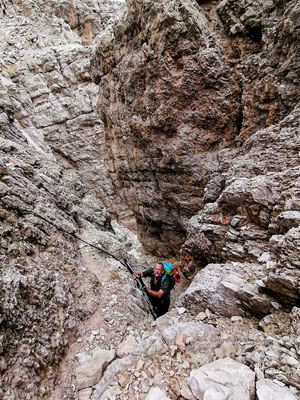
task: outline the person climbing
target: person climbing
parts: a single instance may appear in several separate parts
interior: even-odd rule
[[[151,277],[150,285],[150,289],[147,288],[150,298],[151,303],[155,309],[158,317],[164,315],[168,311],[170,304],[170,293],[173,288],[175,284],[175,280],[173,270],[173,268],[164,268],[163,263],[156,263],[153,268],[146,269],[145,271],[137,273],[138,276],[143,277]],[[137,279],[135,275],[133,275],[133,279]]]

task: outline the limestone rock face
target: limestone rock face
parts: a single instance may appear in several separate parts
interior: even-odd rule
[[[298,58],[297,49],[297,38],[299,34],[299,8],[296,2],[286,3],[282,1],[273,1],[269,2],[248,0],[237,2],[230,0],[223,0],[217,5],[217,10],[229,39],[225,45],[226,49],[231,60],[238,65],[238,59],[242,58],[242,65],[246,70],[239,76],[243,79],[242,88],[242,109],[243,117],[241,136],[248,136],[258,129],[280,121],[293,109],[298,100],[298,92],[296,79]]]
[[[203,395],[215,398],[253,399],[254,372],[245,365],[250,365],[259,379],[279,379],[298,395],[300,334],[299,283],[299,220],[300,204],[298,70],[299,3],[295,0],[250,1],[138,0],[121,0],[25,0],[19,1],[0,0],[0,7],[0,222],[0,399],[99,399],[159,397],[194,399]],[[154,259],[144,255],[137,238],[119,224],[136,229],[136,221],[145,247],[153,253],[168,256],[180,253],[184,275],[189,277],[202,268],[175,308],[151,324],[141,298],[132,296],[133,284],[118,261],[104,257],[102,253],[82,242],[80,238],[120,258],[126,257],[140,268]],[[172,302],[186,282],[182,280],[172,293]],[[214,359],[229,356],[239,361],[224,359],[211,363]],[[282,306],[293,307],[291,313],[285,312]]]
[[[55,370],[67,343],[67,333],[74,329],[80,320],[96,306],[98,301],[99,284],[90,273],[85,273],[81,267],[80,254],[76,238],[70,236],[78,232],[80,226],[91,224],[103,230],[110,229],[110,217],[103,205],[95,200],[91,203],[91,207],[82,211],[82,202],[88,190],[79,176],[71,171],[66,171],[56,163],[51,154],[42,153],[27,145],[21,131],[15,127],[13,131],[9,125],[1,125],[1,134],[7,136],[14,135],[14,140],[1,138],[0,143],[1,193],[0,197],[1,241],[0,294],[1,324],[1,358],[2,362],[1,387],[5,394],[8,388],[19,399],[24,392],[28,394],[27,398],[38,398],[47,392],[47,383],[41,384],[40,369],[45,371],[47,381],[53,379]],[[99,211],[94,213],[94,207]]]
[[[101,89],[99,99],[100,116],[104,122],[107,147],[107,163],[116,188],[134,211],[144,235],[150,237],[147,241],[148,247],[172,251],[180,244],[184,221],[201,208],[203,192],[201,183],[204,178],[202,153],[229,145],[238,133],[237,127],[239,90],[236,78],[230,75],[230,67],[219,39],[214,33],[204,12],[192,1],[161,1],[127,1],[128,10],[122,19],[99,37],[94,51],[93,68],[95,81],[100,81]]]
[[[0,62],[2,74],[0,82],[1,98],[1,108],[15,125],[21,124],[23,134],[27,141],[39,149],[51,149],[58,162],[68,169],[76,169],[93,192],[105,202],[108,208],[112,207],[114,215],[120,215],[121,220],[128,220],[129,226],[132,213],[118,200],[104,166],[103,141],[103,125],[98,116],[96,108],[97,96],[97,86],[92,82],[90,68],[91,41],[106,26],[112,16],[116,16],[122,8],[124,2],[119,0],[95,2],[93,1],[83,2],[72,0],[46,2],[42,0],[34,2],[29,1],[13,4],[6,2],[2,12],[1,25],[2,40],[0,46],[1,58]]]
[[[116,189],[136,215],[142,240],[148,248],[160,254],[178,252],[186,230],[189,236],[183,248],[182,258],[203,265],[209,261],[256,259],[268,250],[271,233],[267,226],[272,226],[274,234],[296,226],[299,194],[293,183],[299,180],[299,145],[298,124],[299,120],[297,79],[299,60],[298,42],[299,26],[299,5],[297,1],[245,1],[199,2],[187,0],[175,1],[158,0],[127,1],[127,8],[122,18],[97,38],[93,58],[93,74],[100,87],[99,109],[105,128],[108,167]],[[188,219],[199,211],[198,215],[187,224]]]
[[[95,110],[96,86],[92,83],[89,68],[90,47],[86,46],[120,6],[121,2],[105,2],[102,7],[94,2],[56,1],[25,1],[19,2],[1,1],[0,14],[1,23],[0,64],[0,219],[1,223],[0,242],[0,358],[1,374],[0,397],[35,399],[47,396],[54,380],[58,364],[70,339],[74,337],[79,322],[93,311],[99,302],[100,284],[94,275],[84,269],[79,246],[74,234],[79,235],[80,230],[97,230],[114,235],[110,216],[101,199],[100,191],[109,192],[111,187],[107,178],[97,176],[103,169],[103,163],[95,167],[97,157],[103,159],[98,144],[102,139],[102,125]],[[93,6],[102,9],[103,20],[95,17],[91,18]],[[102,188],[90,189],[102,179]],[[95,164],[88,165],[92,158]]]

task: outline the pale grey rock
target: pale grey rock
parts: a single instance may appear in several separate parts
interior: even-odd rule
[[[173,357],[175,356],[173,355],[175,355],[177,350],[177,346],[173,345],[171,345],[170,348],[170,356]]]
[[[140,354],[145,352],[146,354],[150,356],[158,353],[159,354],[163,352],[164,348],[164,344],[159,334],[154,334],[143,340],[142,340],[134,351],[133,350],[134,354]]]
[[[289,211],[285,211],[278,215],[277,219],[276,223],[277,222],[283,231],[287,231],[293,227],[297,228],[300,224],[300,211],[296,210],[287,210]]]
[[[256,384],[256,391],[258,399],[259,400],[296,400],[296,396],[286,387],[281,387],[277,384],[268,379],[262,379],[264,380],[259,380]]]
[[[218,334],[218,330],[212,326],[205,324],[201,322],[192,322],[180,323],[180,322],[170,326],[166,328],[162,331],[162,336],[167,343],[174,346],[176,339],[177,335],[183,335],[188,341],[190,347],[195,351],[205,354],[205,360],[209,361],[213,359],[215,348],[220,345],[220,338]]]
[[[154,388],[151,388],[145,399],[146,400],[170,400],[170,398],[166,396],[166,395],[161,389],[157,387],[152,387]]]
[[[196,399],[193,395],[187,383],[185,382],[184,381],[181,387],[181,397],[182,395],[184,399],[190,400],[194,400]]]
[[[11,321],[11,327],[14,333],[5,345],[6,356],[9,361],[7,371],[3,372],[2,388],[16,398],[22,397],[27,384],[33,385],[26,398],[40,398],[43,386],[38,384],[39,369],[58,364],[66,346],[69,328],[74,330],[81,319],[95,309],[99,296],[99,285],[92,274],[81,268],[81,263],[77,240],[67,235],[91,223],[101,230],[111,230],[110,217],[100,199],[99,190],[114,196],[110,180],[104,178],[102,154],[96,144],[103,139],[101,122],[98,118],[95,106],[97,87],[91,81],[89,69],[90,41],[120,6],[119,2],[103,2],[97,5],[90,1],[83,3],[71,0],[63,2],[38,0],[34,2],[26,0],[20,3],[2,2],[5,12],[1,10],[1,32],[3,39],[0,44],[1,60],[0,92],[1,148],[1,183],[5,175],[6,186],[1,185],[1,221],[9,226],[14,243],[1,235],[1,248],[5,250],[1,260],[7,265],[6,273],[14,278],[9,282],[5,276],[0,285],[7,297],[1,299],[3,318]],[[14,375],[13,364],[18,370],[18,360],[21,356],[18,351],[21,341],[28,345],[36,361],[24,357],[27,368],[22,373],[22,385],[11,385],[10,375]],[[53,226],[38,216],[22,213],[22,208],[31,210],[56,225]],[[104,181],[101,189],[95,189],[95,180]],[[17,267],[18,275],[14,273],[17,259],[22,263]],[[54,227],[65,229],[68,233],[64,234]],[[101,16],[93,16],[96,7]],[[13,303],[8,299],[11,293],[11,299],[20,299]]]
[[[114,400],[116,399],[118,395],[122,394],[122,392],[121,388],[117,386],[113,386],[106,390],[100,398],[100,400]]]
[[[276,379],[272,379],[274,380],[272,382],[280,387],[281,387],[281,388],[286,386],[285,383],[282,382]]]
[[[194,396],[198,399],[210,398],[218,400],[225,400],[229,399],[236,400],[254,400],[255,396],[255,374],[248,367],[229,358],[225,358],[205,365],[196,370],[192,371],[188,380],[188,384]]]
[[[190,363],[187,361],[186,361],[182,364],[182,368],[185,369],[190,369]]]
[[[229,358],[229,357],[234,359],[236,354],[236,349],[234,345],[230,342],[223,342],[220,347],[216,348],[215,351],[216,357],[219,359],[225,358]]]
[[[117,356],[121,358],[129,354],[134,351],[137,345],[137,343],[135,337],[131,335],[128,335],[120,344],[117,351]]]
[[[285,356],[284,358],[283,356],[283,361],[284,361],[289,365],[293,367],[300,368],[300,363],[295,357],[289,356]]]
[[[218,201],[228,207],[234,205],[234,207],[240,206],[246,203],[251,198],[253,203],[268,208],[273,205],[275,205],[280,195],[280,192],[277,186],[272,184],[270,178],[261,176],[256,178],[251,179],[242,178],[235,180],[228,186],[225,189],[222,193]]]
[[[160,333],[166,328],[170,325],[174,323],[177,313],[175,309],[170,309],[167,313],[156,319],[155,323],[154,327],[155,326]]]
[[[117,375],[122,374],[127,370],[133,366],[133,360],[128,356],[121,359],[117,359],[112,362],[106,369],[101,379],[95,387],[95,390],[92,397],[92,400],[99,400],[104,393],[108,390],[112,382],[116,381]]]
[[[180,315],[184,314],[187,310],[183,307],[178,307],[180,308],[177,308],[178,315]]]
[[[275,302],[271,302],[272,307],[276,310],[278,310],[282,307],[281,306],[278,302],[273,301]]]
[[[75,356],[76,359],[78,360],[79,364],[82,364],[87,361],[91,359],[91,355],[90,354],[85,352],[80,352],[82,353],[77,353]]]
[[[76,380],[78,389],[83,389],[91,387],[100,381],[103,374],[105,368],[114,360],[115,356],[115,352],[112,350],[104,350],[100,348],[96,348],[93,352],[91,359],[87,360],[78,367],[77,367],[75,372],[76,376]]]
[[[240,322],[244,319],[240,316],[232,316],[231,319],[232,322]]]
[[[218,260],[214,255],[221,255],[222,259],[236,261],[252,261],[266,262],[269,267],[273,263],[278,263],[282,266],[288,265],[294,268],[299,268],[298,253],[299,242],[298,238],[297,213],[299,209],[299,184],[299,168],[294,166],[280,172],[271,173],[264,177],[253,177],[251,159],[254,155],[254,149],[261,140],[267,140],[267,132],[271,133],[271,128],[253,135],[248,141],[252,148],[251,154],[243,155],[241,159],[233,166],[223,192],[215,202],[206,204],[198,214],[190,219],[187,225],[188,229],[188,236],[183,248],[182,261],[185,265],[185,256],[191,264],[191,255],[203,266],[209,262],[214,262]],[[292,131],[278,126],[276,130],[289,148],[290,145],[287,137]],[[285,209],[286,219],[272,216],[272,208]],[[284,146],[280,138],[277,151]],[[229,157],[229,153],[224,151],[221,157]],[[291,118],[299,118],[297,110]],[[264,164],[265,160],[256,160],[259,165]],[[268,261],[262,256],[269,253]],[[294,183],[289,186],[288,182],[290,178]],[[265,174],[263,166],[260,174]],[[268,156],[272,157],[272,150]],[[242,209],[244,214],[241,219]],[[254,145],[256,138],[258,142]],[[280,187],[279,182],[283,182]]]
[[[78,400],[89,400],[92,394],[92,388],[88,388],[86,389],[80,390],[78,393]]]
[[[258,285],[254,283],[249,283],[246,281],[251,279],[251,275],[258,277],[262,276],[262,271],[260,267],[254,266],[237,264],[234,268],[230,265],[218,264],[209,264],[198,273],[189,287],[181,297],[181,301],[185,306],[194,310],[202,309],[208,307],[213,311],[228,316],[236,315],[238,316],[245,315],[246,311],[258,315],[266,314],[270,311],[272,298],[260,292]]]
[[[294,270],[284,269],[279,269],[274,272],[269,274],[264,280],[265,288],[271,293],[277,296],[280,301],[285,304],[293,305],[297,303],[299,296],[299,287],[298,283],[300,278],[300,270],[292,271]]]

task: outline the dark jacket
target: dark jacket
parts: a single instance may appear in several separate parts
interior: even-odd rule
[[[157,298],[150,295],[151,302],[156,309],[159,316],[165,314],[168,310],[170,303],[170,293],[173,288],[175,284],[175,280],[174,276],[172,276],[165,274],[159,277],[155,285],[154,279],[155,277],[153,267],[143,271],[143,277],[151,277],[150,285],[150,289],[154,291],[164,290],[164,295],[160,298]]]

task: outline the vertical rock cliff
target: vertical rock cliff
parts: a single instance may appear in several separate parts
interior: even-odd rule
[[[105,127],[107,164],[116,190],[135,213],[143,243],[148,249],[161,255],[181,252],[183,263],[187,271],[211,262],[244,261],[256,262],[263,257],[272,258],[279,269],[287,265],[282,249],[288,247],[290,256],[288,263],[296,276],[294,290],[298,277],[299,225],[299,7],[297,1],[203,1],[129,1],[123,17],[99,36],[93,57],[93,74],[100,87],[99,102],[100,115]]]
[[[1,224],[0,245],[0,366],[1,375],[0,398],[11,399],[35,399],[47,396],[56,376],[57,366],[70,340],[74,340],[79,322],[96,309],[100,301],[101,285],[84,265],[76,234],[92,240],[88,232],[98,231],[103,233],[102,245],[107,234],[112,236],[105,249],[114,239],[111,217],[101,200],[105,198],[109,202],[118,202],[104,168],[101,144],[103,140],[102,125],[95,109],[97,86],[92,82],[89,67],[90,45],[93,38],[122,7],[123,2],[82,2],[1,1],[0,18],[1,22],[0,127],[0,217]],[[120,201],[119,211],[122,215],[122,206]],[[127,207],[123,207],[126,220]]]
[[[91,42],[96,35],[103,30],[112,16],[116,16],[122,9],[124,2],[115,0],[98,2],[55,1],[47,2],[3,2],[2,15],[2,26],[3,40],[1,44],[1,52],[3,56],[1,60],[2,74],[1,85],[2,95],[2,106],[11,111],[11,118],[22,126],[22,130],[36,147],[48,145],[59,161],[66,169],[75,168],[98,197],[107,204],[108,208],[129,226],[134,226],[131,212],[122,203],[115,194],[103,163],[103,126],[96,111],[97,87],[92,81],[90,71]]]

